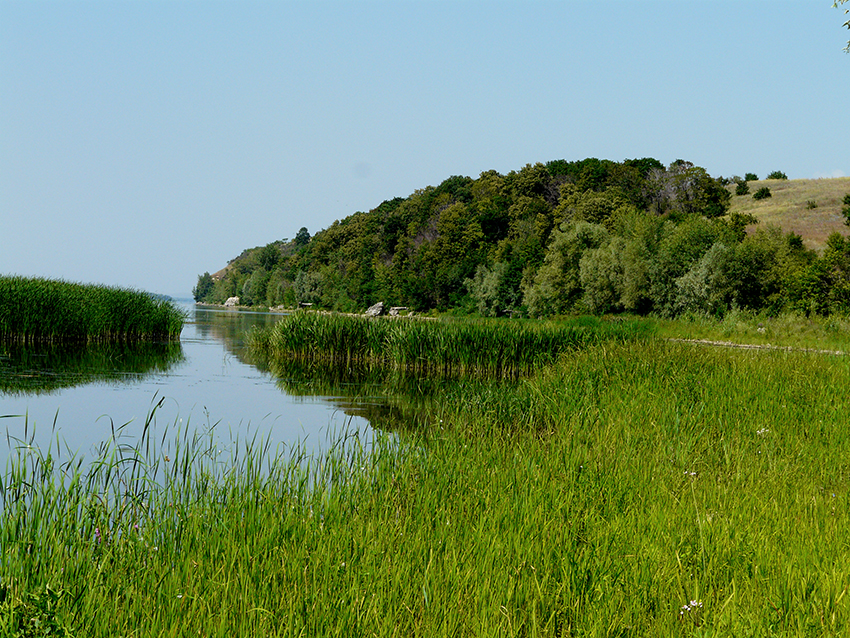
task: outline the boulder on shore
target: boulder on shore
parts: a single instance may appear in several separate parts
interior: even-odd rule
[[[382,301],[375,304],[365,311],[365,316],[370,317],[375,317],[383,315],[385,311],[385,305]]]
[[[240,302],[240,298],[238,297],[230,297],[225,301],[224,306],[227,307],[233,307],[238,306]]]

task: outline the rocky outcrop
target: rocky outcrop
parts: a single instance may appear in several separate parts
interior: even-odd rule
[[[234,307],[239,305],[240,301],[239,297],[230,297],[225,301],[224,306],[227,307]]]
[[[373,317],[382,316],[385,311],[385,305],[382,301],[375,304],[365,311],[365,317]]]

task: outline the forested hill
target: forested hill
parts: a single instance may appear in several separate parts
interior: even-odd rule
[[[301,302],[339,311],[361,311],[378,301],[419,311],[438,309],[497,316],[509,312],[538,316],[576,312],[656,312],[669,316],[691,311],[721,313],[732,307],[826,313],[850,309],[850,243],[838,233],[831,235],[821,256],[805,247],[801,237],[768,225],[751,231],[755,217],[729,211],[732,198],[760,198],[785,176],[777,172],[752,193],[743,178],[716,178],[689,162],[678,160],[666,167],[652,157],[618,162],[594,159],[540,163],[503,175],[490,170],[476,178],[454,176],[402,198],[385,201],[369,212],[357,212],[310,236],[305,227],[295,237],[245,251],[220,272],[199,276],[194,299],[219,304],[236,295],[242,305],[293,306]],[[850,217],[849,194],[843,200]]]

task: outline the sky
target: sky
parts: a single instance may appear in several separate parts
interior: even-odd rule
[[[656,158],[665,164],[685,158],[717,177],[783,170],[791,179],[850,176],[850,55],[843,52],[850,35],[831,0],[586,0],[549,2],[509,0],[275,1],[0,1],[0,275],[36,276],[140,289],[180,297],[189,297],[200,273],[217,271],[245,249],[292,237],[304,226],[313,234],[339,219],[460,174],[475,177],[492,168],[502,173],[550,160]]]

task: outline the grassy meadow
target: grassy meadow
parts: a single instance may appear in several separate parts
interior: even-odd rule
[[[49,279],[14,276],[0,276],[0,340],[39,343],[62,341],[95,342],[178,339],[183,325],[184,316],[172,303],[157,299],[145,292],[99,285],[81,284]]]
[[[511,383],[460,378],[431,391],[432,427],[379,438],[372,447],[350,433],[320,456],[310,457],[300,447],[276,452],[260,439],[224,445],[211,433],[186,424],[158,427],[154,410],[142,441],[105,443],[94,461],[63,459],[59,443],[46,452],[16,441],[0,487],[0,635],[157,636],[844,636],[850,632],[850,515],[849,358],[801,352],[720,349],[646,338],[599,338],[568,349],[549,365]],[[35,620],[57,632],[36,634]]]
[[[748,182],[750,194],[736,197],[734,183],[728,187],[732,195],[730,213],[752,214],[763,225],[770,224],[781,227],[784,232],[793,232],[802,236],[807,247],[820,251],[825,247],[828,236],[835,231],[846,235],[848,230],[841,212],[843,197],[850,192],[850,177],[823,179],[763,180]],[[760,200],[753,199],[752,194],[763,187],[770,188],[771,197]]]

